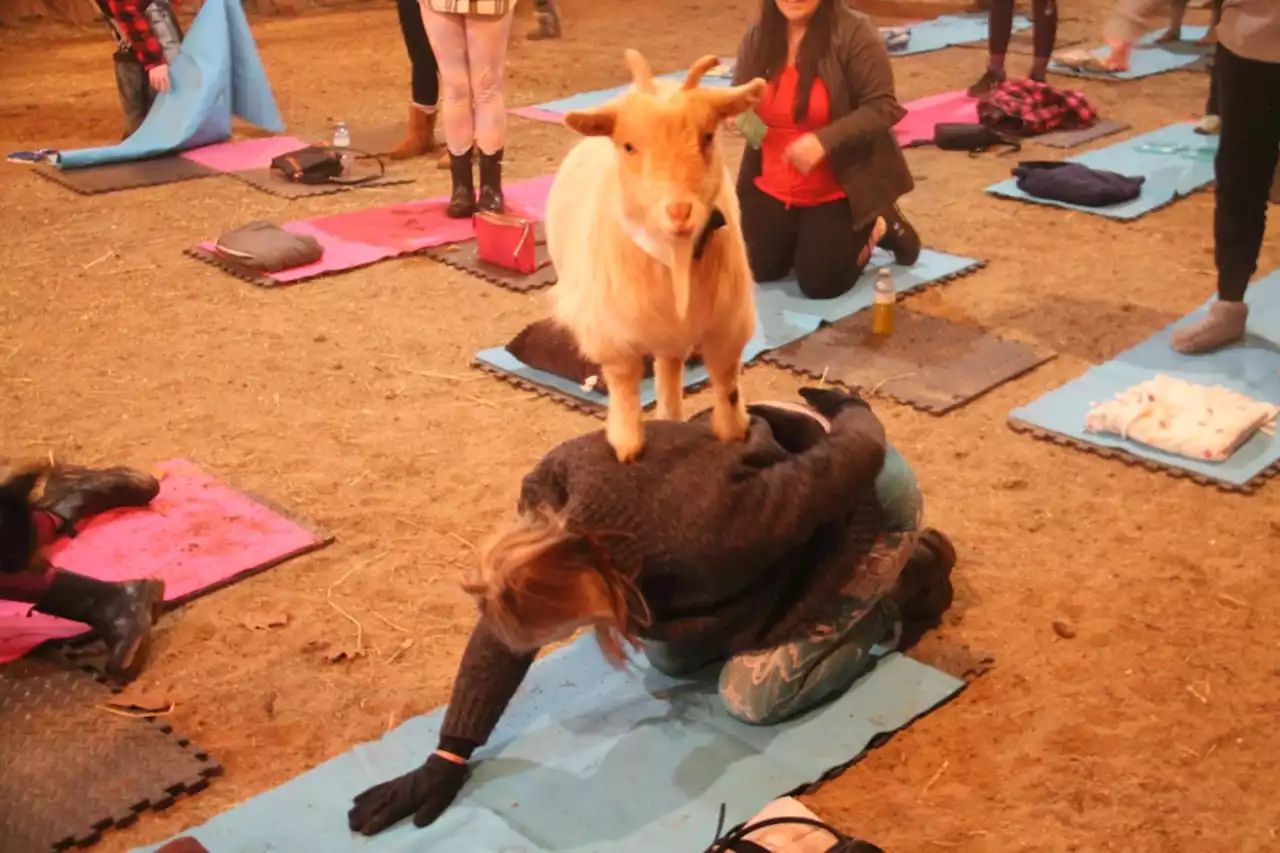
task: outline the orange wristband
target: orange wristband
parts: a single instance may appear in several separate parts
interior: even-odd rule
[[[461,757],[445,751],[437,749],[434,754],[453,763],[461,765],[465,765],[469,762]]]

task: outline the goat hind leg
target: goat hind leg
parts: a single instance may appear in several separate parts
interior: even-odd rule
[[[683,421],[683,402],[684,360],[678,358],[656,357],[654,366],[657,401],[657,418],[664,420]]]
[[[708,371],[715,395],[712,421],[713,429],[720,440],[726,442],[742,440],[746,437],[749,421],[745,403],[739,387],[741,372],[741,349],[727,353],[708,350],[704,355],[704,363]]]
[[[614,362],[600,365],[609,393],[606,427],[606,436],[619,461],[624,463],[632,461],[638,456],[644,445],[643,420],[639,386],[644,374],[643,360],[637,359]]]

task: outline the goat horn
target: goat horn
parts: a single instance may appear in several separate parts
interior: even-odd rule
[[[627,65],[631,72],[635,85],[639,90],[649,94],[656,94],[656,88],[653,81],[653,72],[647,60],[637,51],[633,49],[627,49],[624,55]]]
[[[706,55],[695,62],[691,68],[682,86],[683,90],[691,90],[697,88],[703,77],[706,73],[719,64],[719,58],[713,55]]]

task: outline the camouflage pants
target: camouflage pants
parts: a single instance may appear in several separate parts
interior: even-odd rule
[[[873,647],[895,647],[902,628],[900,612],[889,594],[913,550],[922,525],[923,499],[912,471],[898,452],[891,447],[876,485],[885,516],[885,530],[860,565],[855,568],[830,618],[814,626],[806,636],[771,649],[735,655],[723,664],[719,678],[719,693],[729,713],[741,721],[760,725],[771,725],[805,712],[842,693],[874,666]],[[697,669],[711,661],[680,654],[661,644],[652,644],[645,650],[653,667],[675,676]]]

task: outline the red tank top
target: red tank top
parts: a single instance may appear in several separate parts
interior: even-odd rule
[[[767,128],[762,144],[762,172],[755,182],[759,189],[790,206],[814,206],[844,198],[846,194],[834,176],[829,161],[824,160],[807,175],[802,174],[784,158],[785,149],[796,139],[825,127],[831,122],[829,94],[821,80],[814,78],[810,94],[808,115],[799,123],[793,116],[798,83],[798,72],[795,66],[788,66],[778,78],[770,83],[755,111]]]

